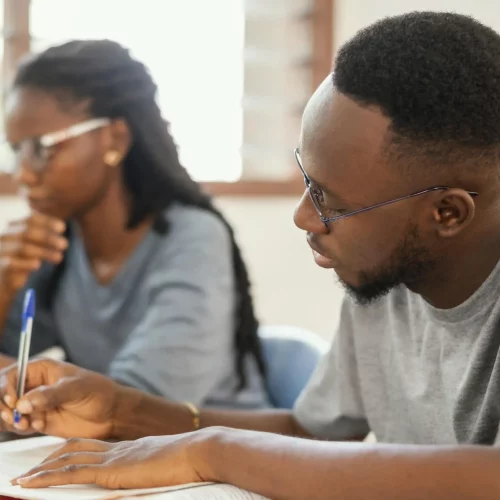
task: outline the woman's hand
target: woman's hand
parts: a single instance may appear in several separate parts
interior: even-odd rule
[[[30,274],[38,269],[44,261],[56,264],[60,262],[67,247],[68,243],[63,234],[66,227],[64,221],[41,214],[32,214],[27,218],[9,223],[7,229],[0,236],[0,290],[4,295],[12,296],[25,285]]]
[[[147,488],[169,486],[199,482],[209,482],[213,480],[209,469],[210,443],[218,434],[217,429],[211,429],[173,436],[148,437],[132,441],[110,443],[94,440],[71,439],[59,449],[38,466],[15,479],[11,482],[26,488],[40,488],[59,485],[76,484],[94,484],[105,488],[116,489]]]
[[[17,365],[11,365],[0,372],[0,392],[3,402],[0,402],[0,414],[5,430],[26,434],[38,432],[66,438],[71,437],[81,437],[107,439],[111,437],[114,414],[121,386],[102,375],[82,369],[70,364],[51,360],[37,360],[29,363],[27,368],[26,391],[25,395],[18,402],[16,397]],[[13,411],[15,407],[22,415],[19,424],[14,424]]]

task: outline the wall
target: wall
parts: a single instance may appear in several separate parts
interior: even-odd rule
[[[416,10],[441,11],[450,11],[470,15],[496,30],[500,32],[500,2],[493,0],[381,0],[374,1],[364,0],[335,0],[334,25],[334,47],[337,48],[360,29],[383,17],[400,14]]]
[[[252,199],[242,198],[234,199],[224,198],[217,202],[236,229],[237,236],[249,266],[257,310],[260,318],[264,323],[290,324],[307,328],[320,334],[326,338],[331,338],[337,319],[342,292],[336,284],[333,272],[318,268],[314,263],[303,233],[294,226],[292,219],[295,200],[287,198],[258,198]],[[0,197],[0,227],[4,227],[7,221],[21,217],[27,211],[24,203],[15,197]]]
[[[235,227],[251,272],[256,306],[262,320],[268,323],[286,323],[307,328],[329,339],[333,334],[337,322],[343,292],[337,283],[333,271],[319,268],[314,262],[303,232],[294,226],[292,218],[296,200],[291,198],[224,199],[219,200],[219,204]]]

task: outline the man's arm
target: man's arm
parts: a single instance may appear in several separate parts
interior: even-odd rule
[[[450,447],[319,442],[276,435],[226,429],[222,429],[207,441],[203,451],[193,459],[197,471],[203,479],[232,484],[276,500],[283,499],[291,500],[309,498],[320,499],[344,498],[352,500],[431,499],[478,499],[487,500],[500,498],[500,449],[484,447]]]
[[[26,432],[40,432],[65,438],[82,437],[104,439],[131,440],[147,436],[156,436],[194,431],[194,418],[186,405],[169,401],[117,383],[102,375],[82,369],[70,364],[49,360],[35,360],[28,365],[26,386],[29,390],[18,403],[16,395],[16,383],[17,371],[15,365],[4,370],[0,374],[0,397],[5,403],[0,402],[1,417],[11,430]],[[259,430],[307,437],[307,433],[296,421],[291,412],[259,411],[201,410],[201,427],[225,426]],[[16,406],[23,416],[20,422],[13,427],[12,409]]]
[[[183,404],[171,402],[159,397],[152,396],[132,388],[120,386],[113,420],[112,439],[127,440],[153,435],[176,434],[188,432],[194,430],[193,416],[188,408]],[[311,437],[309,433],[300,426],[293,416],[292,412],[272,410],[255,411],[211,410],[201,410],[200,424],[202,428],[217,426],[229,427],[304,437]]]
[[[276,500],[299,500],[312,498],[318,500],[337,498],[353,500],[399,500],[466,499],[497,500],[500,496],[500,450],[495,448],[464,446],[369,445],[365,444],[321,442],[258,432],[221,428],[212,428],[184,435],[150,437],[132,441],[113,443],[91,440],[70,440],[38,466],[12,481],[25,487],[35,488],[71,484],[96,484],[105,488],[118,489],[156,487],[207,481],[231,484]]]

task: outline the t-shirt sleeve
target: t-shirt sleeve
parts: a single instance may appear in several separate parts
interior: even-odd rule
[[[170,239],[168,249],[162,261],[151,267],[151,291],[146,315],[130,335],[127,341],[116,354],[109,368],[109,375],[116,380],[127,385],[174,400],[188,400],[200,406],[220,382],[222,377],[228,372],[228,366],[233,367],[233,343],[235,295],[231,243],[228,230],[214,214],[202,212],[196,214],[195,220],[174,221],[166,238]]]
[[[359,381],[352,331],[352,306],[351,299],[347,297],[342,306],[339,327],[329,351],[320,362],[309,383],[297,401],[294,410],[295,417],[300,425],[312,435],[318,438],[336,440],[345,440],[361,438],[367,435],[370,430],[365,415]]]

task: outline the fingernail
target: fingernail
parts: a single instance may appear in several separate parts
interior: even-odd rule
[[[22,413],[31,413],[33,409],[32,403],[26,400],[21,400],[17,405],[17,409]]]
[[[29,481],[29,477],[23,477],[25,478],[20,478],[16,479],[16,483],[21,485]]]
[[[4,422],[8,423],[10,420],[10,414],[6,411],[5,410],[0,413],[1,420],[2,419]]]
[[[42,431],[44,427],[44,425],[43,421],[39,420],[36,420],[32,422],[32,427],[37,431]]]
[[[5,403],[9,406],[12,406],[13,402],[13,400],[11,396],[7,395],[5,395],[4,398]]]

